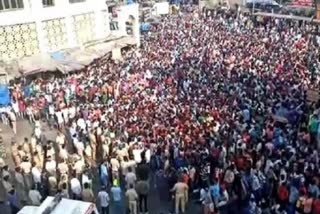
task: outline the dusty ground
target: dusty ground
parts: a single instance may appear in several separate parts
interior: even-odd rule
[[[24,120],[20,120],[17,124],[17,134],[15,137],[10,127],[3,125],[5,124],[0,124],[2,131],[1,136],[2,134],[4,144],[6,148],[7,156],[6,163],[11,167],[9,168],[14,169],[13,162],[11,156],[10,146],[13,139],[17,142],[22,142],[25,137],[31,138],[30,137],[33,131],[33,127],[29,122]],[[148,205],[149,203],[149,214],[161,214],[159,213],[167,214],[171,203],[167,202],[160,202],[158,195],[157,190],[153,189],[150,194]],[[57,132],[56,130],[50,130],[46,124],[42,123],[43,130],[48,140],[55,140]],[[196,214],[200,213],[199,206],[192,202],[190,202],[188,206],[187,213]],[[0,202],[0,214],[9,214],[10,210],[6,204]],[[2,182],[0,182],[0,201],[4,201],[5,195],[4,189],[2,186]],[[18,195],[22,195],[24,191],[25,195],[28,190],[25,190],[18,189]],[[100,189],[96,181],[96,187],[93,189]]]

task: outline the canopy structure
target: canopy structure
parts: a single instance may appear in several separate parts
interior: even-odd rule
[[[50,53],[43,53],[20,59],[14,69],[10,69],[10,73],[13,73],[15,77],[19,76],[18,74],[25,76],[36,74],[49,71],[60,71],[61,73],[66,74],[70,72],[79,70],[90,64],[94,59],[102,57],[116,48],[121,48],[130,45],[135,45],[136,43],[135,39],[131,37],[124,36],[118,37],[112,35],[101,40],[97,40],[84,44],[84,47],[72,48],[58,51]]]
[[[315,23],[320,23],[320,20],[318,20],[306,17],[299,16],[287,15],[271,13],[256,12],[258,13],[254,13],[253,15],[258,16],[267,16],[276,18],[291,19],[299,20],[304,21],[311,22],[311,21]]]
[[[39,54],[29,57],[23,58],[18,62],[19,68],[19,72],[23,75],[30,75],[40,73],[46,71],[52,71],[56,70],[56,64],[51,58],[49,54]]]

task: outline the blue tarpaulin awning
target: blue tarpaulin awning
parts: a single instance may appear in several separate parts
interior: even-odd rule
[[[0,105],[5,106],[9,105],[10,103],[10,95],[9,91],[8,86],[4,85],[0,85]]]
[[[65,59],[65,57],[63,53],[59,51],[51,53],[50,54],[51,58],[54,60],[61,61]]]
[[[140,26],[140,30],[143,31],[148,31],[150,26],[150,23],[141,23]]]

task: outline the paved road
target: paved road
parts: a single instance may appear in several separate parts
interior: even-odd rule
[[[22,142],[25,137],[30,138],[33,130],[32,125],[28,123],[28,121],[22,120],[17,122],[17,129],[18,133],[15,137],[10,127],[0,124],[0,128],[2,129],[2,133],[3,141],[5,145],[7,153],[6,163],[11,167],[9,168],[14,169],[14,165],[11,156],[10,146],[13,138],[18,142]],[[156,189],[152,189],[150,192],[149,202],[149,214],[161,214],[159,213],[168,214],[169,210],[172,205],[172,202],[164,202],[160,201],[159,196]],[[43,132],[46,136],[48,140],[54,140],[57,134],[56,130],[50,130],[46,124],[42,124]],[[187,210],[187,214],[199,214],[200,210],[199,206],[190,199],[190,203],[188,205]],[[10,210],[6,204],[0,202],[0,214],[9,214]],[[4,189],[2,186],[2,182],[0,182],[0,201],[4,201],[5,196]],[[93,189],[99,189],[98,182],[93,182],[97,184]],[[25,190],[17,190],[20,192]]]

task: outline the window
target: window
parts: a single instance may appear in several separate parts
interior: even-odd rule
[[[69,0],[70,3],[74,3],[85,2],[87,0]]]
[[[46,7],[54,6],[54,0],[42,0],[43,6]]]
[[[0,0],[0,11],[9,10],[18,9],[22,9],[24,8],[23,1],[24,0]]]
[[[126,31],[128,35],[133,35],[133,26],[135,19],[131,14],[128,18],[129,19],[125,22],[126,26]]]

